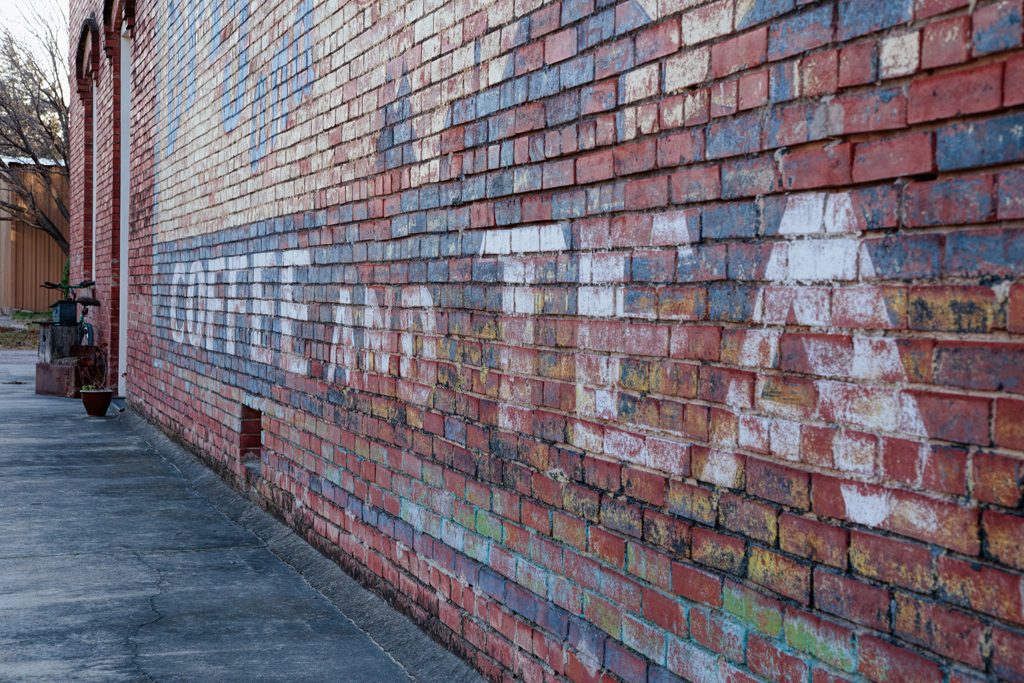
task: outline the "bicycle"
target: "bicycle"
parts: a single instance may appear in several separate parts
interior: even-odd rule
[[[94,341],[94,330],[92,325],[85,321],[89,307],[101,307],[100,302],[95,298],[83,296],[79,297],[76,290],[89,288],[95,286],[95,281],[84,281],[77,285],[61,285],[46,281],[41,287],[49,289],[56,289],[64,292],[64,299],[53,303],[50,307],[54,309],[54,322],[60,324],[74,324],[75,310],[78,304],[82,304],[82,312],[77,324],[79,331],[78,337],[79,345],[86,346],[92,346]],[[66,318],[67,303],[73,304],[70,316],[70,323]]]

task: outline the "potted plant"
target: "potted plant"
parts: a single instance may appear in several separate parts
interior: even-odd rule
[[[106,358],[105,345],[101,345],[94,353],[79,357],[78,367],[83,384],[80,390],[82,401],[88,415],[101,417],[106,415],[115,391],[106,387]]]

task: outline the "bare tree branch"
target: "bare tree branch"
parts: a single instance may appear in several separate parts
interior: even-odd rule
[[[0,28],[0,156],[9,158],[0,160],[0,179],[11,188],[12,202],[0,202],[0,209],[49,235],[66,256],[69,252],[68,242],[54,221],[59,217],[51,215],[54,209],[65,222],[70,218],[67,193],[68,182],[68,99],[67,22],[62,5],[44,9],[30,2],[30,10],[22,12],[22,24],[30,39],[21,39],[7,26]]]

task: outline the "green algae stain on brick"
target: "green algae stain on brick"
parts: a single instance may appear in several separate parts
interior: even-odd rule
[[[853,634],[848,630],[822,622],[810,616],[798,615],[787,612],[785,627],[785,634],[787,642],[794,647],[831,665],[844,671],[852,673],[856,667],[856,657],[854,651]]]
[[[723,593],[723,605],[726,611],[748,623],[760,631],[774,637],[779,636],[782,631],[782,616],[781,605],[775,600],[762,596],[733,582],[726,582]]]
[[[477,532],[500,542],[502,538],[502,523],[498,518],[478,509],[476,516],[476,528]]]

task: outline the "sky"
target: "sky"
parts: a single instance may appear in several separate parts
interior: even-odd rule
[[[67,0],[0,0],[0,25],[10,29],[17,36],[32,43],[33,39],[32,34],[28,29],[31,21],[33,12],[44,18],[65,22],[69,9]],[[63,41],[63,46],[66,52],[68,44],[65,25],[65,37]]]

